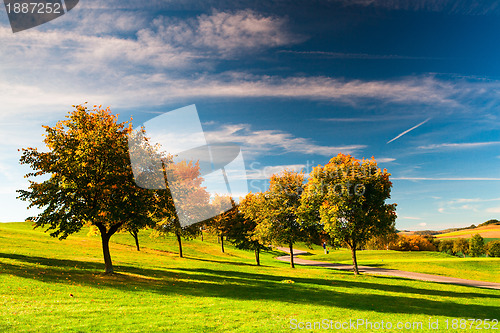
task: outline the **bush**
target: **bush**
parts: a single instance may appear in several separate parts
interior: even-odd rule
[[[483,238],[480,234],[475,234],[471,239],[469,243],[469,251],[472,256],[475,257],[479,256],[485,253],[484,239]]]
[[[411,236],[399,235],[397,239],[389,244],[389,249],[399,251],[436,251],[436,247],[426,238],[418,235]]]
[[[500,257],[500,241],[492,241],[487,244],[487,252],[488,256],[493,257]]]

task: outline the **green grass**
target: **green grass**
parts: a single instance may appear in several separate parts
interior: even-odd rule
[[[311,267],[299,267],[293,271],[287,264],[274,259],[278,252],[262,255],[262,267],[254,266],[253,253],[239,250],[227,245],[227,253],[222,254],[214,238],[185,242],[185,258],[178,258],[175,252],[177,247],[173,239],[155,240],[149,239],[146,232],[141,234],[142,252],[135,251],[132,237],[126,234],[115,235],[112,239],[111,252],[117,275],[102,275],[103,263],[99,237],[90,237],[84,232],[59,241],[38,230],[33,231],[27,223],[0,224],[0,332],[264,332],[290,332],[290,319],[315,322],[324,319],[339,321],[362,319],[373,322],[422,322],[424,328],[418,332],[436,331],[427,329],[428,319],[452,322],[453,318],[498,318],[500,291],[367,275],[355,277],[350,273]],[[295,283],[282,283],[288,279]],[[402,331],[394,329],[385,332]]]
[[[385,250],[364,250],[357,252],[358,265],[362,265],[424,273],[483,281],[500,282],[500,258],[461,258],[443,253],[439,252],[415,251],[408,252]],[[330,254],[325,255],[322,249],[316,248],[312,250],[306,250],[315,254],[302,257],[312,260],[348,264],[352,264],[351,252],[345,249],[330,251]]]

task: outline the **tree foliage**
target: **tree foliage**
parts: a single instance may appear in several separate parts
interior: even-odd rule
[[[302,198],[299,213],[304,224],[314,224],[319,221],[332,238],[337,240],[348,246],[351,250],[353,261],[354,273],[358,274],[356,251],[375,235],[381,235],[393,232],[396,218],[395,204],[386,204],[385,200],[389,199],[392,184],[389,180],[390,174],[386,171],[378,168],[375,159],[367,160],[358,160],[349,155],[339,154],[333,158],[324,167],[320,166],[314,168],[310,175]]]
[[[219,239],[221,246],[221,252],[225,253],[224,252],[224,239],[229,233],[231,229],[233,224],[237,222],[238,212],[238,208],[234,201],[231,197],[227,196],[215,195],[211,203],[212,208],[214,217],[209,220],[207,227],[211,232],[216,234]],[[232,208],[226,211],[227,206]]]
[[[294,269],[293,250],[293,245],[298,241],[310,241],[311,228],[298,223],[297,210],[300,204],[300,200],[304,178],[303,174],[286,170],[278,174],[272,175],[270,179],[270,185],[268,191],[261,193],[248,195],[241,204],[240,208],[246,218],[251,219],[257,223],[254,234],[254,239],[259,241],[262,244],[268,244],[287,245],[290,250],[290,265]]]
[[[436,248],[427,238],[420,235],[398,235],[398,237],[393,241],[388,246],[390,250],[405,251],[436,251]]]
[[[444,239],[440,241],[438,249],[441,252],[447,253],[453,255],[457,254],[454,251],[454,244],[453,240],[449,239]]]
[[[28,165],[33,171],[25,177],[49,176],[47,180],[39,182],[30,181],[28,190],[19,190],[19,199],[31,202],[28,206],[42,209],[41,213],[28,219],[33,221],[36,227],[48,226],[47,231],[51,231],[50,235],[62,239],[78,231],[85,225],[93,225],[100,231],[102,242],[106,273],[113,273],[113,268],[109,251],[109,238],[121,228],[139,228],[150,221],[150,209],[152,197],[148,191],[135,186],[129,158],[127,135],[132,129],[132,124],[128,122],[119,123],[116,115],[111,114],[110,110],[95,106],[91,111],[84,105],[79,105],[66,116],[66,120],[59,121],[54,127],[46,126],[44,143],[49,151],[40,151],[35,148],[23,148],[20,163]]]
[[[485,248],[484,241],[483,237],[479,234],[476,234],[470,239],[469,244],[469,252],[473,257],[477,257],[482,255],[485,254]]]
[[[200,173],[200,168],[198,163],[182,161],[178,163],[173,163],[170,159],[166,159],[162,166],[164,169],[160,175],[168,175],[170,178],[165,189],[154,190],[154,196],[155,200],[153,218],[155,222],[155,227],[151,237],[159,237],[167,234],[171,234],[175,235],[178,245],[179,251],[179,256],[183,258],[182,238],[189,240],[199,235],[201,231],[199,224],[192,224],[183,226],[179,217],[183,216],[185,220],[198,220],[207,213],[203,209],[207,209],[209,201],[209,194],[202,185],[203,179]],[[178,195],[183,194],[175,203],[171,193],[171,186],[176,186],[175,190]]]
[[[500,257],[500,241],[496,240],[497,241],[491,241],[488,243],[487,244],[487,252],[488,256],[493,257]]]
[[[455,254],[462,253],[462,255],[465,259],[466,254],[470,253],[469,252],[469,243],[467,239],[465,238],[456,238],[453,242],[453,246],[452,250]]]

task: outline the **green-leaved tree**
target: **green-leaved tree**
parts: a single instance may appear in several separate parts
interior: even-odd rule
[[[314,168],[309,177],[302,198],[299,212],[302,224],[322,224],[325,231],[329,233],[331,238],[341,242],[351,250],[354,274],[359,274],[356,256],[356,250],[362,247],[371,237],[385,235],[394,232],[396,213],[396,204],[388,204],[384,202],[389,199],[392,185],[389,179],[390,174],[385,170],[378,168],[375,159],[367,160],[358,160],[349,155],[339,154],[333,158],[324,167],[320,166]]]
[[[476,234],[470,239],[469,244],[469,252],[473,257],[477,257],[481,255],[485,254],[485,248],[484,241],[483,237],[479,234]]]

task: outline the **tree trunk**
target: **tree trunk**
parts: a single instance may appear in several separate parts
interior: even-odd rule
[[[137,251],[140,251],[139,241],[138,238],[138,232],[136,231],[129,231],[129,232],[133,237],[135,241]]]
[[[294,264],[293,247],[293,243],[289,243],[290,255],[290,262],[291,268],[295,268]]]
[[[260,266],[260,248],[258,247],[256,248],[255,249],[255,257],[257,266]]]
[[[137,252],[138,251],[140,251],[140,249],[138,237],[138,233],[137,232],[134,236],[135,241],[136,245]]]
[[[224,252],[224,242],[223,235],[222,233],[220,237],[221,245],[221,250],[223,254]]]
[[[355,275],[357,275],[359,274],[357,262],[356,253],[356,246],[351,246],[351,250],[353,263],[353,270]]]
[[[109,246],[109,238],[110,238],[107,233],[101,233],[102,245],[104,258],[105,266],[105,274],[110,274],[114,273],[113,267],[110,255]]]
[[[201,236],[201,241],[203,241],[203,230],[204,229],[200,228]]]
[[[181,240],[181,236],[178,230],[176,230],[175,234],[176,236],[179,248],[179,256],[182,258],[183,257],[182,246]]]
[[[114,273],[113,267],[110,255],[109,246],[109,240],[114,233],[119,229],[122,224],[123,223],[119,223],[111,226],[109,230],[106,230],[106,227],[101,223],[97,223],[96,225],[100,231],[102,243],[103,253],[105,265],[105,274],[110,274]]]

